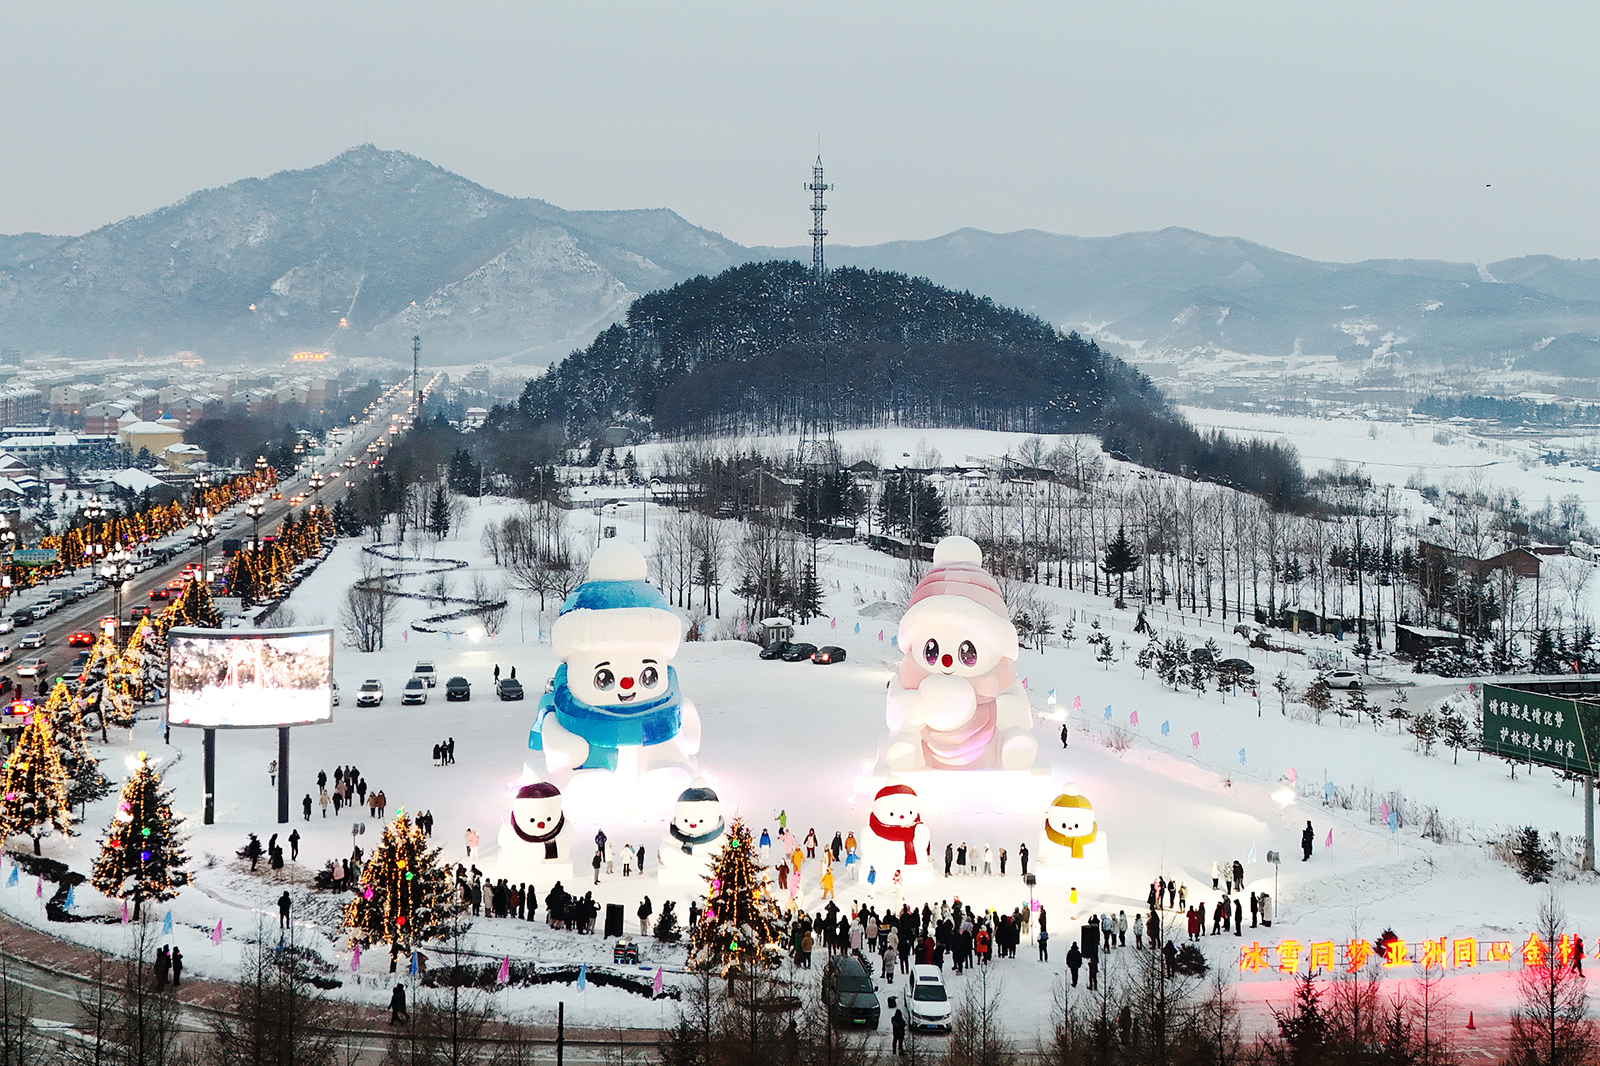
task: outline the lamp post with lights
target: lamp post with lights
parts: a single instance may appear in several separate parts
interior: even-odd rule
[[[114,641],[119,639],[122,624],[123,591],[125,582],[136,572],[130,553],[119,544],[103,555],[98,575],[113,584],[114,598],[114,620],[115,630],[112,635]]]
[[[3,578],[0,578],[0,593],[3,593],[4,600],[8,602],[12,589],[12,555],[17,539],[17,534],[8,515],[0,514],[0,551],[4,554],[5,564],[3,570]]]
[[[261,547],[259,529],[259,524],[264,508],[263,498],[259,494],[252,497],[243,510],[253,520],[253,531],[254,551],[259,552]]]

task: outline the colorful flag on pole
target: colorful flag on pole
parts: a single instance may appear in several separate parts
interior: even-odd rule
[[[1162,735],[1166,736],[1170,734],[1170,720],[1162,722],[1160,729]]]
[[[1049,688],[1047,695],[1047,703],[1053,706],[1056,702],[1056,688]]]
[[[75,899],[75,886],[69,885],[65,904],[65,908],[70,911],[74,905]]]
[[[1330,780],[1329,782],[1325,782],[1325,786],[1324,790],[1325,794],[1325,801],[1331,803],[1333,794],[1333,786]]]
[[[1391,833],[1397,833],[1397,812],[1391,810],[1388,817],[1388,823]]]
[[[503,959],[497,975],[497,983],[503,985],[507,983],[509,979],[509,954],[503,958]]]
[[[1247,853],[1246,862],[1253,863],[1256,861],[1256,849],[1255,844],[1253,841]]]
[[[1130,726],[1138,726],[1138,713],[1137,710],[1130,712]]]
[[[884,632],[881,628],[877,639],[881,642],[884,636]]]
[[[1109,721],[1112,716],[1112,709],[1111,705],[1106,705],[1103,712],[1103,718]]]
[[[1325,842],[1325,849],[1331,849],[1333,841],[1333,832],[1331,828],[1329,829]]]
[[[1239,762],[1244,765],[1247,762],[1246,755],[1246,749],[1242,746],[1239,750]]]
[[[854,633],[859,636],[860,630],[860,625],[859,620],[854,626]]]
[[[1021,681],[1022,687],[1027,691],[1029,687],[1029,679],[1025,676]]]
[[[162,931],[163,935],[170,935],[173,930],[173,924],[172,913],[169,908],[163,917],[162,926]],[[69,900],[71,893],[70,888],[69,891]]]
[[[580,970],[576,982],[576,987],[579,992],[585,992],[587,984],[587,964],[585,962],[580,965]]]
[[[1296,769],[1291,766],[1288,770],[1288,781],[1291,785],[1296,783]]]
[[[652,987],[652,998],[656,998],[660,996],[663,988],[663,973],[662,969],[659,965],[653,978]]]
[[[215,945],[220,945],[222,939],[223,929],[222,919],[219,919],[211,935],[211,942]]]
[[[7,888],[18,885],[18,867],[13,862],[6,884]]]
[[[43,891],[43,887],[42,875],[39,875],[36,881],[36,898],[42,898]]]
[[[1380,803],[1380,818],[1384,821],[1388,821],[1390,816],[1390,810],[1386,801],[1385,800]]]
[[[353,946],[351,966],[351,971],[354,972],[358,970],[360,964],[361,952],[358,944]]]
[[[418,953],[416,948],[413,948],[411,955],[409,966],[409,974],[414,977],[418,975],[419,971],[418,960]]]
[[[121,906],[121,922],[126,925],[129,921],[129,910],[126,900],[123,900]]]
[[[1197,730],[1190,735],[1191,744],[1193,749],[1197,750],[1200,745],[1200,733]]]
[[[837,629],[837,621],[836,616],[830,620],[830,629]]]
[[[1074,696],[1074,710],[1081,710],[1082,706],[1082,701],[1081,694]]]

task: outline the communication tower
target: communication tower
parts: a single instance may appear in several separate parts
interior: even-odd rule
[[[813,168],[813,180],[804,187],[814,193],[812,210],[814,217],[814,223],[810,234],[813,238],[813,283],[819,286],[823,284],[825,277],[824,252],[824,240],[828,232],[823,225],[826,208],[822,195],[833,187],[823,182],[824,171],[819,154]]]
[[[413,340],[413,397],[412,410],[413,424],[420,423],[421,419],[419,380],[420,354],[420,335],[414,335]]]

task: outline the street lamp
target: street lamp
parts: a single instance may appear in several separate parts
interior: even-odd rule
[[[117,639],[120,634],[122,610],[123,583],[135,572],[130,554],[119,544],[105,554],[99,572],[100,576],[113,584],[114,594],[114,624],[117,630],[113,634],[113,639]]]
[[[0,514],[0,550],[4,552],[5,563],[2,591],[7,602],[11,591],[11,570],[12,554],[17,538],[17,534],[11,523],[9,516],[4,514]]]
[[[207,545],[215,535],[215,523],[208,510],[202,507],[196,513],[194,521],[196,529],[195,536],[200,545],[200,556],[201,560],[199,579],[203,584],[208,582],[206,562]]]
[[[256,461],[253,468],[255,482],[258,488],[264,484],[267,471],[271,468],[264,455],[260,455]]]
[[[264,509],[264,504],[261,495],[254,495],[244,508],[245,513],[253,520],[254,551],[259,552],[260,548],[259,522]]]

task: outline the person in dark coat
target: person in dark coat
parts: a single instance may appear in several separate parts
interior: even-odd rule
[[[1048,961],[1048,931],[1041,930],[1037,938],[1039,961]]]
[[[892,1053],[901,1055],[905,1054],[903,1045],[907,1024],[900,1010],[897,1005],[891,1017],[892,1041]]]
[[[1249,896],[1250,904],[1250,910],[1252,922],[1252,928],[1256,928],[1258,924],[1258,920],[1259,906],[1257,893],[1251,892]]]
[[[1309,819],[1302,833],[1301,842],[1303,853],[1303,857],[1302,861],[1308,861],[1312,854],[1314,839],[1314,832],[1312,824]]]
[[[157,988],[166,987],[171,961],[168,947],[163,946],[157,953],[154,966],[156,978]]]
[[[1083,961],[1083,957],[1078,945],[1075,941],[1070,947],[1066,956],[1066,964],[1068,968],[1072,987],[1077,987],[1079,978],[1079,972]]]
[[[391,1025],[409,1020],[406,1005],[406,996],[403,984],[396,984],[392,994],[390,1003],[391,1013]]]
[[[1233,879],[1235,892],[1242,891],[1244,879],[1244,871],[1241,861],[1235,860],[1232,866]]]
[[[1233,920],[1234,932],[1236,937],[1242,937],[1242,904],[1236,897],[1233,902],[1234,915]]]
[[[1021,843],[1018,849],[1018,859],[1020,866],[1021,876],[1026,877],[1028,874],[1029,854],[1029,850],[1026,843]]]
[[[1061,744],[1064,749],[1068,748],[1069,744],[1069,729],[1067,724],[1063,723],[1060,733]]]
[[[954,858],[954,851],[953,844],[947,842],[944,855],[944,876],[947,878],[951,876],[952,865]]]
[[[278,900],[278,907],[280,915],[280,928],[288,928],[291,905],[291,898],[289,893],[286,889],[280,896]]]
[[[175,988],[179,986],[183,964],[182,954],[180,949],[174,947],[172,951],[171,960],[172,984]]]
[[[1091,915],[1088,923],[1082,928],[1081,941],[1083,948],[1083,955],[1088,965],[1088,990],[1097,990],[1098,961],[1100,952],[1102,932],[1098,915]]]
[[[304,797],[302,803],[304,818],[306,821],[310,821],[312,808],[312,798],[308,792]]]
[[[291,849],[291,860],[297,861],[298,857],[298,853],[301,837],[297,829],[292,831],[288,838]],[[309,795],[306,802],[309,804]]]
[[[1163,956],[1165,960],[1166,972],[1167,977],[1172,977],[1175,972],[1175,962],[1177,954],[1177,950],[1171,940],[1168,940],[1162,951]]]

